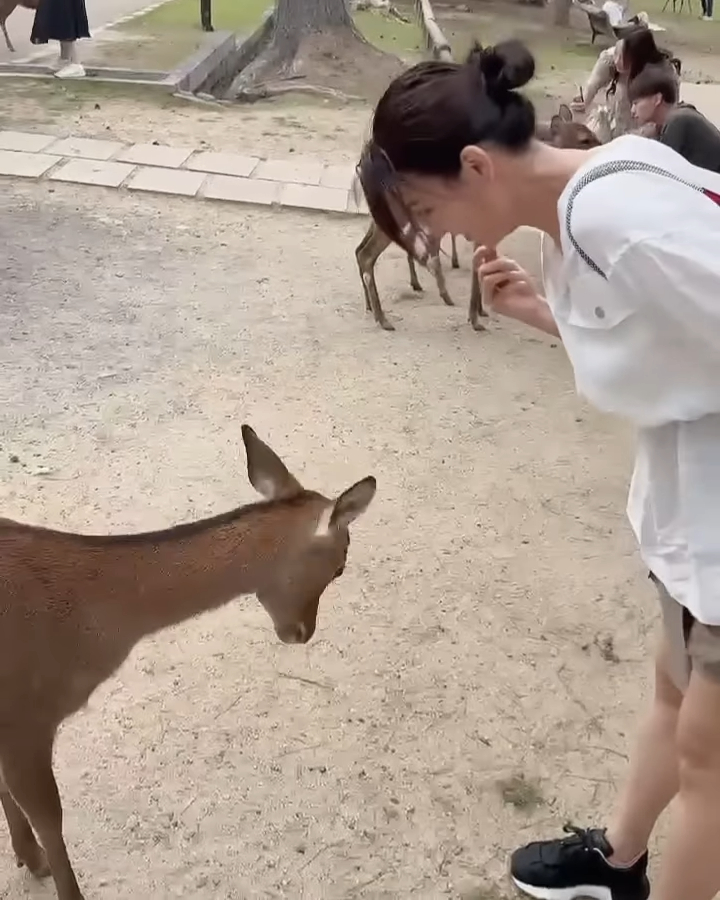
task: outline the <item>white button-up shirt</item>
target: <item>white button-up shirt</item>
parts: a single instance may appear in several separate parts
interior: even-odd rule
[[[558,204],[562,238],[562,254],[546,236],[543,242],[543,274],[547,298],[574,370],[577,390],[601,410],[624,416],[639,428],[637,452],[627,511],[645,562],[674,598],[705,624],[720,625],[720,204],[720,175],[695,167],[667,147],[642,137],[624,136],[593,152],[565,189]]]

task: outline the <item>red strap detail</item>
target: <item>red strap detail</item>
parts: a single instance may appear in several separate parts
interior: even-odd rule
[[[717,205],[720,205],[720,194],[714,192],[707,189],[703,189],[703,193]]]

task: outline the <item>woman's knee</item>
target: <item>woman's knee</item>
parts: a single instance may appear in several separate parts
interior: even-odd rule
[[[720,682],[710,679],[700,672],[694,671],[679,714],[676,736],[681,786],[689,789],[701,784],[704,791],[714,784],[720,792]]]

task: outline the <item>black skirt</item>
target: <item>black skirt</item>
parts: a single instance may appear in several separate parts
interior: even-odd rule
[[[72,42],[82,38],[89,38],[90,34],[85,4],[84,0],[40,0],[35,16],[31,34],[31,44],[44,44],[51,40],[55,41]]]

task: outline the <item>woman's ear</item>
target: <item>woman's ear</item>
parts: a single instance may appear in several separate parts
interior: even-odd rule
[[[460,158],[462,170],[466,173],[478,175],[484,179],[491,179],[493,175],[494,169],[490,155],[482,148],[475,145],[468,145],[461,150]]]

